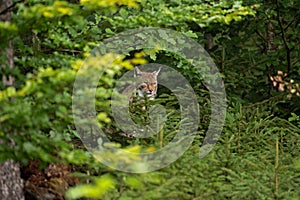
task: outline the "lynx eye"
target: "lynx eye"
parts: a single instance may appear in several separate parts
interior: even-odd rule
[[[147,85],[148,84],[144,83],[142,84],[141,84],[139,88],[143,89],[147,87]]]

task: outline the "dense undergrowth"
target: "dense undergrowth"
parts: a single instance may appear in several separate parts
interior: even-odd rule
[[[13,69],[1,68],[1,74],[15,76],[14,86],[0,85],[0,162],[10,158],[21,164],[26,194],[43,188],[53,191],[61,198],[73,199],[84,198],[107,199],[285,199],[297,199],[300,195],[300,161],[299,157],[300,147],[299,78],[299,22],[299,5],[297,1],[269,3],[263,1],[227,2],[176,0],[163,2],[157,1],[101,1],[81,1],[81,3],[62,1],[50,1],[40,2],[28,0],[17,4],[13,13],[13,23],[0,23],[0,41],[13,40],[15,53]],[[135,138],[125,134],[116,124],[111,111],[111,95],[118,79],[126,72],[135,66],[153,62],[167,65],[178,71],[188,80],[195,92],[199,106],[199,123],[192,145],[179,159],[167,166],[156,171],[142,174],[126,173],[107,167],[88,151],[81,140],[80,130],[75,128],[72,106],[72,99],[74,83],[78,71],[87,60],[92,49],[101,41],[126,30],[149,26],[167,28],[178,31],[204,45],[216,64],[223,77],[227,98],[226,120],[221,134],[211,152],[205,158],[200,158],[199,152],[209,126],[211,116],[209,91],[198,72],[183,58],[170,52],[146,49],[133,51],[126,55],[119,56],[112,54],[99,56],[92,66],[104,72],[97,84],[95,105],[97,124],[106,134],[113,145],[134,153],[152,152],[168,145],[176,135],[181,119],[179,102],[171,91],[163,86],[159,86],[157,99],[147,104],[162,104],[167,112],[166,123],[157,135],[147,138]],[[148,166],[134,166],[131,161],[123,158],[120,150],[105,156],[116,162],[127,162],[130,168]],[[266,31],[268,23],[272,23],[274,29]],[[132,116],[140,119],[139,111],[135,111]],[[271,39],[268,31],[275,31],[276,35]],[[95,145],[102,145],[103,141],[96,138]],[[1,63],[6,63],[6,56],[1,56]],[[50,169],[57,169],[58,173],[52,174]],[[63,182],[64,188],[56,187]],[[1,42],[0,47],[6,48],[5,44]],[[138,154],[132,159],[140,159]]]

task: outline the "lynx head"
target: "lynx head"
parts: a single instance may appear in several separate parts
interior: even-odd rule
[[[158,86],[157,77],[161,69],[160,67],[157,71],[149,72],[143,72],[137,67],[135,67],[134,70],[134,76],[140,79],[139,83],[137,85],[136,89],[138,90],[138,94],[140,97],[144,97],[146,96],[151,100],[153,100],[156,94]]]

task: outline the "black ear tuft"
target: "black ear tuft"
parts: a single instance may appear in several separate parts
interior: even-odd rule
[[[138,67],[135,67],[134,70],[134,77],[139,77],[143,74],[142,73]]]
[[[158,70],[153,72],[155,75],[156,73],[156,77],[158,75],[161,69],[161,68],[160,66]]]

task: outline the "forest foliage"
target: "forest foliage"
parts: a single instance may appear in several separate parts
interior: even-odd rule
[[[83,0],[78,1],[36,0],[14,1],[12,8],[0,12],[12,12],[12,22],[0,22],[0,49],[8,48],[7,41],[12,41],[14,50],[14,68],[9,68],[5,54],[0,55],[0,75],[14,77],[14,85],[10,87],[0,82],[0,163],[10,158],[21,164],[22,168],[28,168],[35,161],[42,170],[54,163],[63,163],[71,167],[72,176],[80,179],[75,186],[68,186],[62,190],[56,192],[68,199],[89,198],[104,199],[297,199],[300,195],[298,188],[300,183],[300,108],[299,103],[300,90],[299,86],[300,64],[300,2],[296,0],[257,1],[247,0],[243,1],[177,0],[160,1],[156,0]],[[167,88],[160,87],[155,102],[163,105],[170,113],[167,124],[158,135],[144,139],[123,137],[113,118],[110,106],[110,98],[116,82],[126,71],[131,70],[137,65],[156,62],[172,67],[185,76],[196,93],[199,106],[200,118],[199,126],[192,145],[178,160],[166,167],[153,172],[142,174],[130,174],[111,169],[98,161],[90,152],[86,150],[75,127],[72,110],[73,85],[78,71],[100,42],[128,30],[144,27],[156,27],[174,30],[194,39],[205,48],[216,64],[223,78],[227,99],[227,110],[225,122],[221,136],[211,152],[205,158],[199,159],[199,150],[209,125],[210,117],[210,94],[201,77],[189,63],[181,57],[170,52],[149,50],[133,51],[128,55],[117,56],[109,54],[101,56],[95,65],[105,72],[101,77],[97,85],[95,105],[99,127],[106,130],[107,137],[117,146],[134,153],[154,151],[165,146],[174,138],[180,116],[178,112],[178,102]],[[120,151],[106,157],[123,163]],[[36,186],[52,188],[51,184],[46,186]]]

